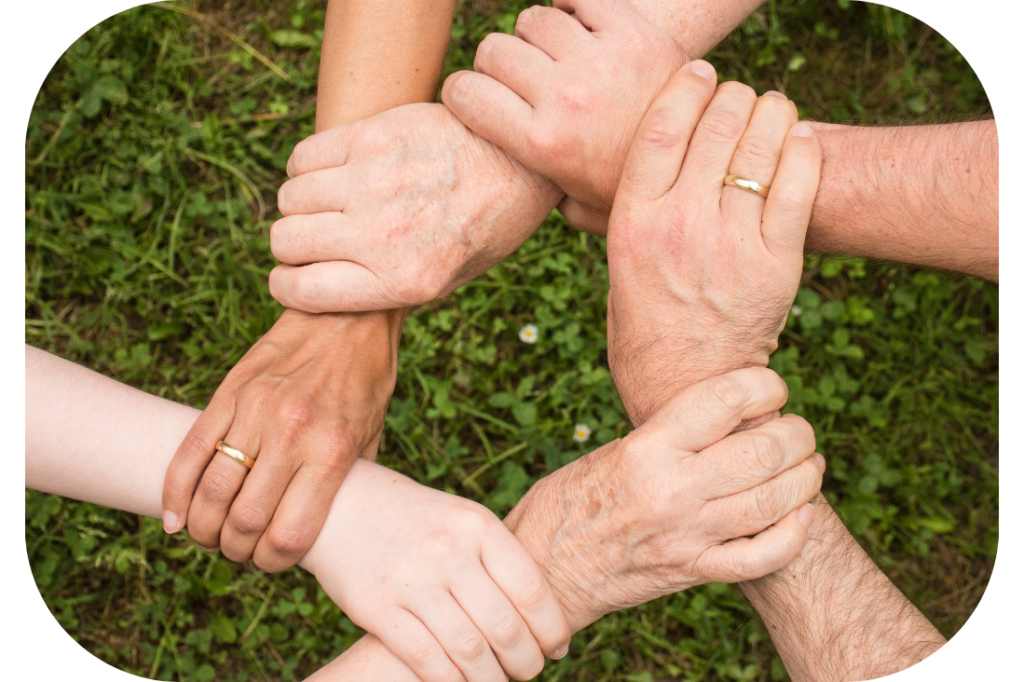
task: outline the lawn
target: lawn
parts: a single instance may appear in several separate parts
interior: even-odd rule
[[[169,7],[147,6],[119,14],[83,35],[54,67],[36,100],[26,140],[26,341],[144,390],[201,408],[227,372],[282,311],[267,292],[268,235],[287,158],[295,143],[312,133],[323,3],[310,0],[192,1]],[[829,465],[824,487],[830,500],[875,560],[946,636],[953,636],[971,614],[987,584],[998,539],[998,288],[975,278],[860,259],[808,255],[798,301],[771,364],[792,387],[788,409],[812,422]],[[444,300],[412,310],[404,332],[396,394],[390,408],[379,460],[426,484],[481,501],[502,515],[538,477],[627,432],[627,421],[606,367],[604,311],[607,274],[602,240],[576,232],[554,214],[516,254]],[[198,550],[185,536],[165,536],[158,521],[26,491],[26,542],[37,585],[53,614],[81,645],[113,666],[166,681],[301,679],[351,645],[361,633],[300,569],[273,576]],[[708,56],[723,77],[787,93],[809,119],[866,124],[939,122],[990,116],[986,94],[963,57],[931,28],[894,10],[845,0],[779,0],[767,3]],[[541,680],[787,680],[763,627],[735,587],[713,584],[606,617],[574,637],[569,657],[547,666]],[[510,31],[525,2],[459,0],[445,72],[471,66],[474,47],[488,31]],[[523,345],[517,331],[528,322],[539,327],[538,343]],[[594,435],[582,446],[571,439],[575,423],[590,425]]]

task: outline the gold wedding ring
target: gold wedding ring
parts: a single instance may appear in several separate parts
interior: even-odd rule
[[[767,198],[769,193],[770,187],[749,179],[733,175],[727,175],[724,179],[723,184],[732,186],[757,194],[762,197]]]
[[[249,457],[239,450],[229,445],[223,441],[219,441],[215,447],[216,450],[230,457],[245,466],[247,469],[251,470],[255,462],[255,460]]]

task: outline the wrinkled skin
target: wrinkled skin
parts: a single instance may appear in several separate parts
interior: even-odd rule
[[[758,98],[751,88],[731,81],[715,88],[715,72],[709,63],[695,60],[678,71],[647,112],[630,153],[616,197],[608,229],[609,295],[609,364],[629,415],[636,425],[682,387],[710,376],[743,367],[767,365],[798,289],[803,265],[803,244],[820,173],[821,151],[809,125],[797,123],[796,107],[777,92]],[[768,199],[732,186],[722,186],[727,174],[751,178],[771,187]]]
[[[671,37],[645,20],[628,2],[588,2],[584,0],[557,0],[554,8],[533,6],[519,14],[514,37],[499,33],[488,35],[478,48],[473,71],[457,72],[448,77],[441,94],[444,102],[467,126],[505,150],[530,169],[554,181],[568,195],[558,207],[572,225],[585,231],[603,235],[625,159],[635,132],[647,108],[673,73],[687,61],[684,51]]]
[[[738,433],[729,434],[743,421],[776,411],[786,402],[786,384],[769,369],[751,368],[706,380],[681,392],[640,428],[574,462],[535,484],[505,521],[541,565],[567,613],[574,632],[607,613],[709,582],[736,582],[766,575],[788,564],[803,548],[812,514],[807,503],[820,489],[825,460],[814,452],[814,430],[799,416],[787,415]]]
[[[272,271],[270,281],[271,294],[285,306],[311,312],[375,310],[421,304],[445,295],[497,263],[523,243],[557,203],[560,193],[551,183],[525,169],[509,155],[469,130],[440,104],[414,104],[393,109],[371,118],[316,134],[297,145],[287,166],[291,179],[279,190],[279,208],[284,216],[271,229],[271,250],[283,264]]]

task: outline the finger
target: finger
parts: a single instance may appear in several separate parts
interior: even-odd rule
[[[359,134],[359,123],[336,126],[311,136],[299,142],[292,151],[287,164],[286,171],[290,179],[313,171],[344,166],[348,161],[352,147]]]
[[[377,615],[374,623],[367,623],[367,630],[379,638],[388,649],[401,660],[424,682],[451,682],[463,679],[458,669],[447,655],[436,638],[418,618],[405,609],[390,609]]]
[[[491,33],[485,37],[478,47],[474,61],[474,71],[489,76],[509,88],[524,100],[532,105],[536,105],[544,90],[555,62],[541,50],[517,37],[502,33]]]
[[[488,574],[523,618],[534,638],[546,656],[551,657],[569,644],[571,633],[566,616],[540,568],[519,541],[503,526],[496,526],[495,531],[487,535],[481,549],[481,557],[483,565]]]
[[[207,467],[198,486],[188,513],[188,530],[191,537],[203,548],[212,549],[219,547],[221,531],[232,503],[237,495],[249,470],[243,464],[218,451]],[[258,460],[259,446],[259,430],[250,427],[243,421],[236,418],[224,439],[225,443],[239,450],[249,457]]]
[[[708,576],[710,582],[722,582],[731,583],[760,578],[787,566],[798,556],[808,540],[810,526],[813,520],[814,510],[809,503],[791,512],[778,522],[751,538],[739,538],[708,548],[702,556],[700,570],[702,575]]]
[[[323,527],[335,496],[351,465],[352,458],[336,459],[337,466],[332,469],[320,468],[310,465],[302,465],[289,482],[266,531],[260,536],[253,555],[254,563],[263,570],[270,573],[283,571],[297,563],[307,553]]]
[[[338,211],[344,211],[354,190],[352,178],[348,167],[342,166],[307,172],[288,181],[278,189],[278,210],[285,216],[300,214],[309,214]]]
[[[486,75],[469,71],[462,71],[451,74],[445,81],[441,93],[442,101],[461,122],[478,135],[503,149],[529,168],[534,169],[536,160],[532,158],[527,138],[527,132],[533,116],[533,107],[507,86]]]
[[[226,558],[241,563],[251,558],[259,540],[270,524],[285,492],[298,467],[294,459],[280,456],[271,449],[264,448],[252,469],[245,477],[240,491],[231,505],[220,535],[220,549]]]
[[[753,89],[739,82],[731,81],[720,84],[695,130],[680,177],[679,190],[694,193],[709,205],[718,208],[721,202],[723,183],[738,144],[749,123],[757,98]]]
[[[554,0],[553,5],[557,9],[576,15],[583,26],[594,32],[613,29],[622,24],[631,17],[632,8],[626,3],[613,0]]]
[[[579,231],[602,237],[607,235],[609,213],[600,211],[595,208],[585,205],[566,195],[557,207],[564,218],[571,226]]]
[[[762,222],[762,233],[766,247],[778,258],[802,259],[803,244],[820,177],[821,167],[821,148],[816,134],[811,126],[803,121],[792,126],[784,144],[777,172],[765,204]]]
[[[234,415],[234,400],[219,398],[216,394],[209,406],[200,415],[178,448],[165,473],[162,496],[164,530],[169,533],[177,533],[187,524],[189,508],[203,473],[214,456],[216,443],[222,439],[231,425]]]
[[[799,119],[795,105],[781,94],[771,91],[757,100],[750,122],[742,136],[731,161],[728,173],[753,180],[767,187],[772,185],[785,140],[790,129]],[[740,225],[748,225],[759,233],[765,198],[743,189],[727,185],[723,190],[721,206],[725,216],[734,218]]]
[[[424,595],[410,610],[422,622],[441,645],[448,657],[461,671],[467,682],[505,682],[506,678],[487,640],[452,595],[448,593]]]
[[[270,228],[270,249],[275,258],[288,265],[304,265],[308,263],[341,260],[358,260],[358,255],[366,255],[368,246],[367,230],[356,229],[353,219],[337,211],[331,212],[289,216],[276,221]]]
[[[452,595],[465,612],[485,637],[501,666],[508,675],[517,680],[530,680],[539,675],[544,665],[544,655],[523,619],[510,602],[485,571],[481,570],[468,575],[459,575],[457,583],[452,585]]]
[[[360,264],[348,261],[334,261],[299,266],[279,265],[270,272],[269,287],[272,297],[287,308],[293,308],[311,313],[338,312],[358,312],[384,310],[422,303],[428,301],[402,298],[401,291],[391,292],[372,271]]]
[[[814,430],[806,420],[796,415],[786,415],[754,428],[733,434],[701,451],[692,462],[701,469],[701,485],[711,499],[727,497],[756,487],[807,459],[814,453],[815,443]]]
[[[814,455],[760,485],[735,495],[708,502],[708,512],[723,525],[723,532],[728,539],[753,535],[762,531],[805,503],[809,502],[820,490],[825,467],[823,458],[819,455]]]
[[[644,433],[646,437],[657,437],[671,448],[691,452],[698,452],[725,438],[743,421],[782,408],[788,396],[788,389],[784,381],[772,370],[757,367],[738,370],[702,381],[685,389],[664,406],[635,433]]]
[[[707,62],[696,59],[678,70],[651,104],[638,129],[626,159],[616,199],[627,203],[655,201],[665,195],[677,181],[684,158],[687,154],[690,138],[715,90],[715,69]]]
[[[574,53],[594,40],[593,35],[572,15],[558,9],[537,5],[524,9],[518,16],[515,28],[515,36],[536,47],[556,61]]]

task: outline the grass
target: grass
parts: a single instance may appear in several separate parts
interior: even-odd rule
[[[248,0],[226,4],[197,0],[186,7],[206,20],[153,6],[130,9],[84,34],[54,68],[37,97],[26,140],[26,341],[166,398],[202,406],[229,369],[281,313],[266,289],[275,194],[293,144],[312,132],[323,2]],[[789,408],[809,418],[830,464],[826,494],[877,562],[948,637],[968,619],[987,584],[997,543],[998,289],[971,277],[848,258],[808,256],[798,304],[772,363],[793,388]],[[574,232],[553,215],[515,255],[444,300],[412,311],[404,334],[398,383],[382,446],[381,461],[433,486],[477,499],[503,514],[537,478],[626,431],[625,417],[606,368],[604,314],[607,275],[602,241]],[[305,574],[296,569],[275,577],[201,552],[185,538],[165,536],[157,521],[26,491],[26,541],[37,584],[56,619],[87,649],[118,668],[163,680],[268,680],[301,678],[338,654],[361,634]],[[960,53],[926,26],[891,9],[847,2],[780,0],[764,5],[709,56],[724,77],[787,92],[810,119],[862,123],[918,123],[982,117],[990,113],[983,89]],[[735,587],[711,584],[604,618],[575,637],[568,658],[548,666],[541,679],[613,681],[787,679],[765,632]],[[471,65],[474,47],[488,31],[510,30],[523,2],[468,0],[459,3],[445,73]],[[588,423],[595,435],[582,447],[571,440],[573,424]],[[527,322],[541,329],[536,345],[522,345],[516,333]]]

